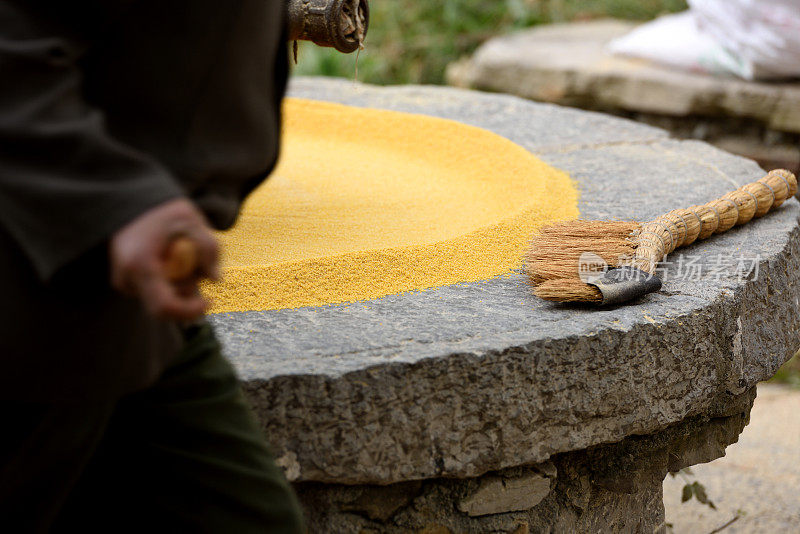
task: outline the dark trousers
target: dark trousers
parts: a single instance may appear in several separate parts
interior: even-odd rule
[[[188,329],[187,343],[179,359],[153,387],[110,403],[37,405],[0,401],[0,532],[144,532],[297,533],[303,530],[300,508],[289,485],[274,462],[261,431],[246,402],[232,367],[223,357],[209,325]]]

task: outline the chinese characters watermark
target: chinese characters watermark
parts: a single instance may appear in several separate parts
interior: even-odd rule
[[[728,255],[719,253],[715,255],[689,254],[679,254],[667,257],[657,264],[652,274],[658,275],[663,281],[672,280],[695,282],[705,280],[720,281],[724,279],[733,279],[739,282],[758,279],[761,261],[761,255],[732,254]],[[598,254],[591,252],[585,252],[580,255],[578,265],[578,272],[581,280],[585,283],[592,283],[604,275],[611,266]],[[620,265],[631,265],[630,258],[622,258],[615,264]]]

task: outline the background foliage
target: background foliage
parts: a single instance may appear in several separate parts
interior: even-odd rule
[[[444,71],[447,64],[473,52],[481,43],[493,36],[539,24],[610,17],[635,20],[648,20],[660,14],[686,9],[685,0],[370,0],[371,18],[365,50],[361,52],[358,63],[358,80],[376,84],[440,84],[444,82]],[[294,70],[295,74],[335,76],[353,78],[355,74],[355,54],[343,55],[331,49],[323,49],[307,43],[300,43],[299,63]]]
[[[798,353],[777,372],[772,381],[789,385],[794,387],[800,389],[800,350]]]

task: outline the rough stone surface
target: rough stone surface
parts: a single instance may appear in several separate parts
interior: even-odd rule
[[[745,426],[755,392],[754,388],[738,396],[729,397],[706,416],[691,418],[653,435],[629,437],[617,444],[597,446],[583,451],[558,454],[544,464],[508,469],[472,479],[433,479],[422,482],[400,483],[387,486],[350,486],[314,483],[297,483],[296,488],[305,507],[311,532],[364,533],[515,533],[541,532],[562,533],[585,532],[666,532],[662,501],[662,481],[667,472],[683,468],[690,462],[706,462],[719,457]],[[536,491],[525,491],[532,486]]]
[[[741,435],[738,442],[727,449],[725,457],[708,464],[692,467],[693,478],[705,486],[709,497],[715,504],[717,509],[713,510],[694,500],[684,503],[680,502],[681,488],[687,482],[681,477],[668,477],[664,483],[664,500],[666,508],[666,521],[672,524],[675,534],[714,531],[738,516],[737,520],[725,529],[724,533],[793,533],[800,530],[800,464],[798,457],[800,448],[800,390],[772,384],[760,384],[751,417],[751,422]]]
[[[685,419],[704,415],[729,396],[743,393],[772,374],[800,345],[797,280],[800,269],[799,205],[793,198],[774,214],[685,250],[694,262],[697,281],[678,277],[679,257],[668,266],[664,288],[633,305],[612,309],[569,308],[542,302],[532,296],[522,273],[347,305],[218,315],[211,318],[229,355],[245,380],[246,390],[291,480],[380,485],[442,477],[473,478],[491,471],[545,462],[554,455],[620,441],[629,436],[657,433]],[[588,218],[650,218],[672,208],[704,202],[763,175],[755,164],[700,143],[670,140],[661,130],[597,114],[528,102],[518,98],[443,88],[378,88],[320,79],[295,80],[292,95],[366,106],[404,110],[455,119],[498,132],[573,175],[582,192],[581,213]],[[732,253],[757,260],[758,277],[744,280],[717,264]]]
[[[506,477],[496,476],[483,478],[478,488],[459,502],[458,506],[459,510],[466,513],[470,516],[479,516],[525,510],[532,508],[542,501],[550,492],[551,479],[537,473],[527,473],[517,477]]]
[[[624,35],[634,27],[632,23],[610,20],[599,21],[545,26],[489,40],[468,60],[452,65],[448,72],[448,81],[454,85],[508,93],[540,101],[590,108],[620,109],[679,116],[699,115],[744,117],[758,120],[773,130],[800,133],[800,82],[760,83],[677,71],[639,60],[613,56],[605,52],[605,46],[611,39]]]

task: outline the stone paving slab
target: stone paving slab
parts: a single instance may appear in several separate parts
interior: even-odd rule
[[[734,518],[740,510],[745,514],[725,529],[725,533],[759,533],[788,534],[800,531],[800,399],[800,390],[774,384],[759,384],[758,395],[751,413],[751,422],[741,435],[738,443],[728,447],[725,457],[706,464],[693,467],[694,478],[704,485],[718,510],[714,511],[694,500],[684,503],[680,502],[681,489],[684,483],[681,479],[668,477],[664,484],[664,498],[667,522],[672,523],[675,534],[712,532]]]
[[[522,273],[347,305],[217,315],[211,318],[229,355],[244,378],[247,391],[290,479],[355,484],[380,484],[435,477],[470,477],[501,468],[546,461],[551,455],[616,441],[633,434],[648,434],[707,410],[772,375],[800,344],[796,276],[800,269],[799,205],[793,198],[773,215],[687,250],[709,269],[697,282],[680,281],[668,273],[664,289],[628,307],[599,310],[552,305],[533,298]],[[672,208],[705,201],[763,175],[757,165],[700,143],[670,140],[662,131],[620,119],[502,96],[445,88],[379,88],[326,79],[295,79],[290,94],[363,106],[408,111],[455,119],[495,131],[570,173],[583,193],[580,209],[586,218],[631,217],[644,220]],[[744,280],[710,271],[715,258],[735,250],[760,259],[758,280]]]
[[[625,110],[676,116],[724,116],[757,119],[773,130],[800,133],[800,82],[762,83],[684,72],[640,60],[610,55],[605,49],[608,42],[629,32],[635,24],[613,20],[596,21],[542,26],[489,40],[477,50],[472,58],[453,65],[448,69],[448,81],[453,85],[512,94],[535,100],[593,109]]]

